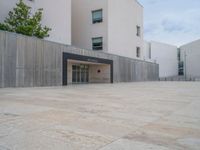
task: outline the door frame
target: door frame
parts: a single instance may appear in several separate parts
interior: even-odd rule
[[[63,86],[69,85],[68,84],[68,71],[67,73],[68,69],[68,60],[73,60],[82,61],[96,63],[106,64],[110,65],[110,83],[113,83],[113,60],[106,59],[94,57],[88,56],[86,56],[75,54],[64,52],[63,53],[63,61],[62,59],[63,63],[62,76],[62,82]]]
[[[89,80],[89,65],[87,64],[72,64],[72,84],[85,84],[89,83],[88,78]],[[74,74],[73,66],[76,66],[76,72],[75,70],[76,74],[76,82],[73,82],[74,77],[73,72]],[[79,74],[78,75],[77,71],[77,66],[79,66],[79,72],[78,70]],[[79,82],[77,82],[77,74],[79,77]],[[82,79],[84,73],[84,81],[82,83]],[[84,72],[83,71],[81,67],[82,66],[84,66]],[[87,65],[87,69],[85,68]]]

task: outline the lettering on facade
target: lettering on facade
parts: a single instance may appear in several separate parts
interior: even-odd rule
[[[94,59],[87,59],[87,61],[92,62],[98,63],[98,60]]]

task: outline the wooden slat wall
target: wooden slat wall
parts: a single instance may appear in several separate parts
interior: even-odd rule
[[[30,37],[8,32],[0,31],[0,87],[24,87],[47,86],[62,86],[62,53],[65,52],[88,56],[94,57],[98,57],[113,60],[114,66],[114,72],[113,76],[114,82],[122,82],[145,81],[149,81],[158,80],[158,65],[156,64],[115,55],[87,50],[85,50],[65,45]]]

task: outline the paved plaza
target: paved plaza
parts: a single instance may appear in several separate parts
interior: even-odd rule
[[[101,84],[79,85],[73,85],[65,87],[26,88],[14,88],[0,89],[0,150],[200,150],[200,82],[139,82],[137,83]]]

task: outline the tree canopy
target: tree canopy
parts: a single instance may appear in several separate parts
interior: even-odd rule
[[[46,26],[42,27],[41,23],[42,17],[43,8],[37,9],[37,11],[33,14],[31,13],[31,9],[33,9],[27,5],[22,1],[24,0],[20,0],[16,5],[15,9],[14,7],[13,10],[14,11],[10,11],[7,18],[5,19],[4,23],[0,23],[0,30],[2,30],[19,33],[25,35],[30,36],[34,36],[40,38],[48,37],[50,35],[48,34],[51,29]]]

